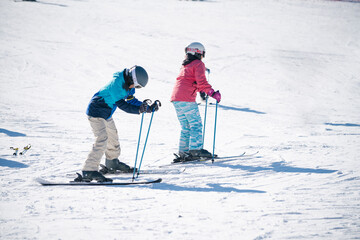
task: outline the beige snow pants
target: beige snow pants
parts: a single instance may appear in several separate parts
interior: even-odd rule
[[[105,154],[106,159],[111,159],[109,160],[115,159],[119,157],[121,152],[120,145],[118,138],[118,135],[115,123],[112,118],[107,120],[100,118],[88,117],[93,132],[96,139],[84,165],[82,171],[98,171],[102,156]]]

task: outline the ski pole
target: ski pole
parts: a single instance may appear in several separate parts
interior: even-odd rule
[[[203,134],[203,139],[202,137],[203,144],[202,148],[204,148],[205,133],[206,127],[207,112],[208,102],[208,96],[207,94],[206,99],[205,112],[204,119]]]
[[[145,111],[144,113],[143,111],[141,121],[139,134],[137,147],[135,161],[133,174],[132,181],[134,181],[135,177],[136,168],[137,162],[138,152],[140,143],[142,128]],[[148,103],[150,101],[150,105],[151,103],[151,101],[148,99],[147,99],[142,102],[144,103]]]
[[[150,121],[147,134],[145,141],[144,147],[142,153],[142,154],[139,165],[136,177],[136,179],[139,175],[140,170],[144,154],[147,143],[148,138],[149,134],[152,121],[154,113],[155,112],[152,112]]]
[[[205,110],[204,119],[203,134],[203,139],[202,137],[203,144],[202,148],[204,148],[205,133],[206,125],[207,113],[208,101],[208,97],[210,96],[206,95],[206,101]],[[208,80],[209,82],[210,69],[206,68],[206,70],[208,73]]]
[[[214,134],[213,147],[212,162],[213,164],[214,162],[214,158],[215,146],[216,134],[217,118],[218,103],[216,100],[216,106],[215,117],[214,130]]]
[[[141,158],[138,169],[137,174],[136,178],[137,177],[139,176],[139,174],[142,163],[146,147],[151,126],[155,109],[152,109],[151,119],[150,120],[148,129],[145,141],[143,150]],[[158,100],[157,99],[154,103],[155,105],[158,101],[159,105],[160,106],[161,106],[161,102]]]
[[[142,113],[142,116],[141,121],[139,134],[137,147],[135,161],[133,174],[132,181],[134,181],[134,178],[136,170],[137,160],[139,147],[141,135],[142,128],[144,115],[146,113]]]
[[[29,143],[28,145],[24,147],[23,151],[18,154],[23,155],[31,148],[31,146]]]

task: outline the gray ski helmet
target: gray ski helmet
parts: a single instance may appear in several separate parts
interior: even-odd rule
[[[185,48],[185,53],[188,54],[190,54],[194,55],[201,56],[205,57],[205,48],[201,43],[197,42],[194,42],[190,44]]]
[[[140,66],[136,66],[136,65],[129,69],[129,73],[131,74],[135,87],[135,88],[139,88],[144,87],[147,85],[148,81],[148,75],[145,69]]]

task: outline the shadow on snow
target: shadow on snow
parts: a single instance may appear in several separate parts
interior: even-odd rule
[[[63,4],[49,3],[41,1],[33,0],[23,0],[21,1],[28,2],[32,2],[41,4],[50,5],[62,7],[68,7],[68,6]]]
[[[158,184],[153,184],[152,189],[164,190],[179,191],[201,192],[216,192],[223,193],[227,192],[246,193],[267,193],[264,191],[248,189],[239,189],[231,187],[224,187],[219,184],[208,184],[206,185],[210,187],[209,188],[195,187],[189,187],[181,186],[165,183],[162,183]]]
[[[348,123],[344,123],[340,124],[336,123],[325,123],[325,125],[334,126],[338,126],[353,127],[360,127],[360,124]]]
[[[266,114],[265,112],[261,112],[256,110],[253,110],[249,108],[244,108],[234,107],[222,105],[218,105],[219,107],[220,108],[226,110],[230,110],[239,111],[251,113],[260,114]]]
[[[231,165],[219,163],[217,163],[217,166],[230,168],[235,169],[240,169],[246,171],[252,172],[267,171],[281,172],[288,173],[307,173],[326,174],[333,173],[338,171],[339,170],[319,169],[305,168],[286,166],[285,164],[282,160],[281,162],[276,162],[272,163],[269,167],[253,166],[235,165]]]
[[[0,166],[4,167],[17,168],[24,168],[28,167],[28,165],[14,161],[9,160],[1,158],[0,159]]]
[[[27,135],[22,133],[11,131],[6,129],[0,128],[0,133],[3,133],[11,137],[23,137]]]
[[[218,107],[225,110],[239,111],[251,113],[260,114],[266,114],[265,112],[257,111],[258,110],[253,110],[249,108],[244,108],[229,106],[224,105],[220,104],[219,103]],[[216,105],[211,103],[209,105],[211,106]]]

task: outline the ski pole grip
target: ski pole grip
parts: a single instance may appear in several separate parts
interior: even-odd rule
[[[143,102],[143,103],[147,103],[149,105],[153,102],[149,99],[145,99]]]
[[[159,100],[155,100],[153,104],[151,106],[151,111],[154,112],[158,110],[159,108],[160,106],[161,108],[161,102]]]
[[[159,107],[161,107],[161,103],[160,100],[155,100],[154,104],[155,103],[158,103]]]

